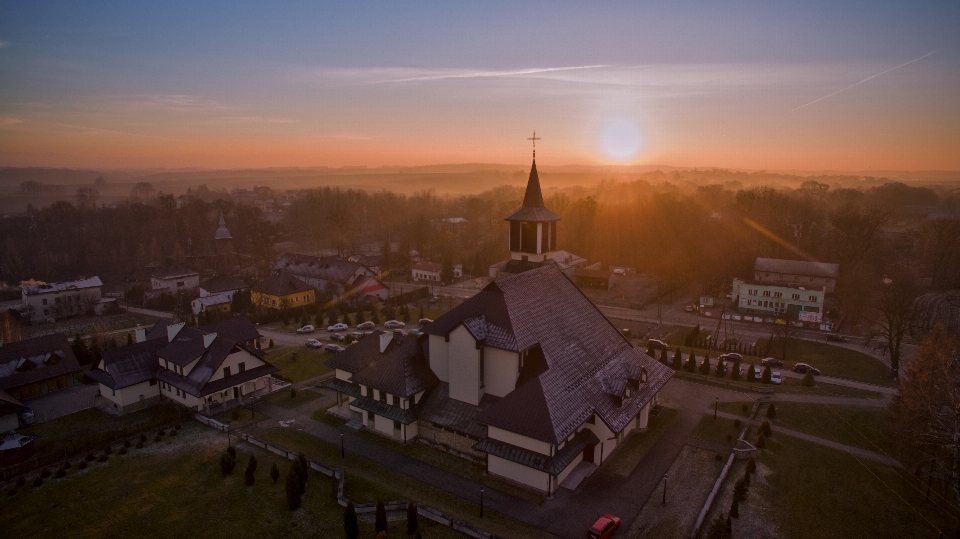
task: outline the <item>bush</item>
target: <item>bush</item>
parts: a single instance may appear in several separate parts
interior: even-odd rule
[[[660,350],[660,356],[659,360],[662,364],[670,366],[669,365],[667,348],[664,348]]]
[[[229,446],[228,447],[226,451],[235,459],[236,459],[236,449],[233,445]]]
[[[750,409],[750,405],[746,404],[743,404],[741,408],[743,414],[746,415],[748,414]]]
[[[759,449],[764,449],[766,445],[765,437],[763,433],[759,433],[755,443],[754,446]]]
[[[743,500],[747,492],[748,488],[746,482],[741,478],[736,482],[733,493],[733,500]]]
[[[673,360],[670,366],[676,370],[680,370],[682,367],[682,355],[681,351],[678,347],[674,354]]]
[[[43,479],[42,479],[38,477],[34,480],[33,485],[34,488],[39,488],[43,483]]]
[[[746,469],[747,473],[751,473],[755,472],[756,468],[756,462],[754,457],[750,457],[747,462]]]
[[[280,474],[279,470],[276,464],[277,463],[273,463],[270,473],[270,477],[273,482],[276,483],[279,478]]]
[[[88,453],[85,458],[88,462],[95,460],[96,457],[91,453]]]
[[[16,486],[21,488],[25,486],[27,480],[23,477],[19,477],[16,482]]]
[[[352,334],[348,334],[345,336],[345,340],[344,342],[349,345],[350,343],[351,345],[354,341],[354,338]]]
[[[157,436],[161,437],[165,435],[166,433],[167,432],[163,429],[162,429],[158,431]]]
[[[766,384],[771,384],[771,369],[769,365],[764,368],[761,378],[761,383]]]
[[[290,393],[290,398],[292,399],[296,398],[297,392],[298,391],[294,388],[291,388]]]
[[[109,445],[107,445],[104,450],[104,454],[108,455],[112,454],[113,451],[111,446]]]
[[[418,530],[418,515],[417,508],[416,504],[412,502],[408,502],[407,511],[407,533],[412,534]]]
[[[692,373],[696,371],[697,366],[695,353],[692,350],[685,364],[684,369],[689,372]]]
[[[136,448],[140,449],[144,448],[145,445],[143,441],[141,441],[136,444]]]
[[[735,497],[732,502],[731,507],[728,515],[732,518],[739,518],[739,502]]]
[[[17,489],[15,488],[11,488],[8,492],[8,496],[10,496],[11,497],[16,495],[17,493]]]
[[[378,501],[376,506],[375,525],[375,532],[378,533],[386,531],[388,527],[387,517],[384,503],[382,501]]]
[[[87,461],[82,461],[78,464],[78,468],[81,469],[86,469],[87,467]]]
[[[234,420],[239,420],[241,416],[241,414],[240,410],[235,408],[231,412],[231,419]]]
[[[807,370],[803,377],[801,382],[803,386],[808,387],[812,387],[815,385],[815,381],[813,373],[811,370]]]
[[[718,462],[722,460],[722,455],[718,454],[715,454],[715,461],[719,461]]]
[[[123,455],[127,454],[127,448],[125,447],[121,447],[118,452],[118,454]]]
[[[734,427],[736,428],[740,428],[742,424],[741,420],[739,419],[735,419],[734,422]]]
[[[646,354],[652,358],[656,358],[655,352],[651,343],[648,343],[647,351]]]
[[[56,478],[62,478],[66,476],[66,470],[63,468],[59,468],[55,475]]]
[[[766,417],[771,420],[772,420],[776,419],[777,414],[777,410],[774,403],[770,403],[768,406],[766,413]]]
[[[729,539],[732,535],[728,530],[726,523],[722,517],[717,517],[710,526],[705,537],[707,539]]]
[[[769,437],[772,435],[772,431],[770,425],[768,421],[763,421],[763,422],[760,427],[759,431],[765,435],[763,436]]]
[[[275,347],[275,344],[273,339],[271,338],[269,341],[268,348],[272,349],[273,348]]]
[[[715,373],[717,378],[721,378],[726,374],[726,370],[725,365],[723,361],[718,361],[718,362],[715,369]]]
[[[709,360],[709,353],[704,358],[700,365],[699,370],[700,374],[709,375],[711,370]]]
[[[182,428],[180,424],[179,423],[175,425],[175,430],[179,431]]]
[[[245,471],[244,475],[245,477],[245,485],[248,487],[252,487],[255,483],[255,479],[254,470],[248,467]]]
[[[42,469],[39,476],[43,479],[49,478],[51,474],[50,470],[46,468]]]
[[[141,442],[145,442],[147,441],[147,437],[145,434],[141,434],[140,436],[140,440]]]
[[[106,454],[102,454],[97,460],[102,463],[107,462],[109,458],[110,457]]]
[[[72,465],[70,461],[66,461],[63,465],[63,469],[68,470],[72,467]]]
[[[302,499],[302,491],[300,481],[294,467],[291,468],[286,477],[285,484],[286,500],[287,498],[288,507],[291,511],[295,510],[300,506]]]
[[[234,469],[236,464],[236,460],[234,456],[229,452],[224,452],[220,458],[220,465],[221,471],[224,476],[230,475]]]
[[[734,360],[731,370],[731,379],[736,380],[740,380],[739,362],[735,361]]]
[[[350,500],[344,510],[344,531],[347,539],[357,539],[359,535],[358,519],[354,504]]]
[[[175,436],[177,435],[177,431],[175,430],[171,430],[169,434],[171,436]]]
[[[129,448],[133,445],[132,444],[129,440],[125,440],[123,444],[123,445],[125,448]]]
[[[746,378],[747,382],[757,382],[757,372],[752,362],[747,369]]]
[[[158,435],[154,437],[154,442],[159,442],[161,441],[161,437]]]

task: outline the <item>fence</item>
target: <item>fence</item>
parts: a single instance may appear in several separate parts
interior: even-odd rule
[[[477,539],[500,539],[499,537],[453,517],[431,507],[418,504],[417,509],[419,515],[427,519],[460,532]],[[324,475],[335,479],[337,483],[336,498],[339,505],[345,507],[350,501],[345,495],[345,486],[346,480],[344,471],[307,458],[309,467]],[[260,440],[249,434],[238,434],[239,438],[251,444],[291,460],[298,458],[298,453]],[[390,511],[405,511],[410,501],[404,500],[384,502],[385,510]],[[202,423],[222,431],[226,429],[226,425],[197,413],[195,418]],[[376,503],[355,503],[354,506],[358,514],[371,513],[376,511]]]

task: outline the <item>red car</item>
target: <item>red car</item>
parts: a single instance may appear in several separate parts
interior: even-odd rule
[[[618,528],[621,522],[620,518],[610,514],[605,514],[598,519],[595,523],[588,531],[586,535],[587,539],[606,539],[612,536],[613,534]]]

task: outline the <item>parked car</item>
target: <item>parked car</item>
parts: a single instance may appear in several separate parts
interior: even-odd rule
[[[357,329],[364,330],[370,330],[375,329],[375,324],[371,321],[367,321],[356,325]]]
[[[684,308],[686,312],[693,312],[695,309],[696,308],[692,305],[686,305]]]
[[[838,342],[847,342],[847,339],[843,336],[839,334],[833,333],[831,333],[826,335],[826,339],[827,341]]]
[[[361,340],[365,335],[365,333],[360,331],[356,331],[349,334],[356,340]]]
[[[418,323],[421,327],[433,322],[433,320],[428,318],[421,318]]]
[[[344,331],[348,329],[350,327],[346,324],[342,323],[338,323],[327,327],[327,330],[333,332],[340,331]]]
[[[822,373],[817,369],[807,364],[803,363],[798,363],[794,366],[793,370],[798,373],[805,374],[809,370],[815,375],[819,375]]]
[[[297,333],[300,334],[312,333],[315,331],[315,327],[312,325],[306,325],[296,330]]]
[[[386,322],[385,322],[384,326],[389,329],[396,329],[405,327],[405,323],[395,320],[390,320]]]
[[[738,353],[726,353],[719,356],[719,359],[728,362],[738,362],[738,361],[742,362],[742,355]]]
[[[344,342],[346,337],[342,334],[338,333],[331,333],[329,337],[331,341]]]
[[[660,340],[656,339],[649,339],[647,345],[648,343],[648,348],[652,348],[654,350],[660,350],[664,349],[669,350],[669,346],[664,342]]]
[[[783,366],[783,362],[780,360],[772,357],[768,357],[761,360],[761,365],[763,366],[778,367]]]
[[[314,339],[310,339],[306,341],[305,346],[309,348],[319,349],[323,347],[323,343],[318,340]]]
[[[777,385],[778,385],[782,384],[782,380],[781,373],[778,371],[773,371],[772,370],[771,375],[770,383]]]
[[[435,296],[431,297],[428,303],[433,304],[437,303],[439,301],[439,297],[438,296]]]
[[[337,353],[342,352],[346,349],[336,344],[328,344],[324,346],[324,350],[331,353]]]
[[[603,514],[588,530],[586,536],[589,539],[606,539],[612,536],[613,534],[618,528],[621,522],[620,518],[611,514]]]

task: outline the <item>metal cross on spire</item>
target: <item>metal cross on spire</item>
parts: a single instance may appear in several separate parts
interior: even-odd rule
[[[535,160],[535,149],[536,141],[541,139],[541,137],[537,137],[535,132],[534,130],[533,135],[533,136],[527,139],[533,141],[533,157]]]

